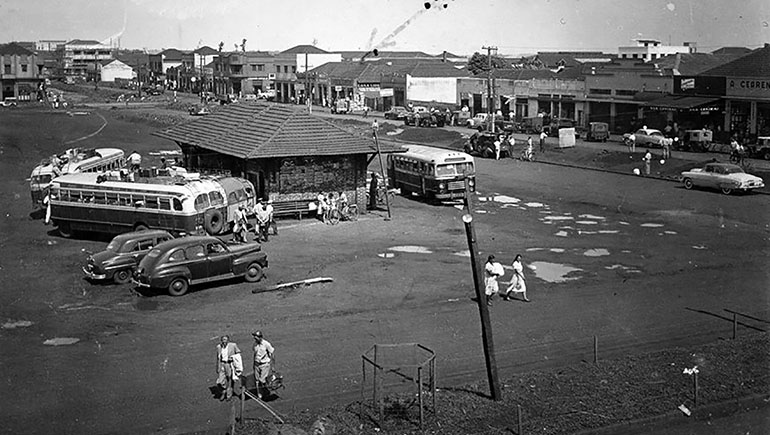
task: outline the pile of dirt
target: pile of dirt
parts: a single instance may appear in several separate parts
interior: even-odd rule
[[[563,434],[594,429],[677,412],[681,405],[694,412],[700,407],[723,403],[747,396],[767,394],[770,389],[770,378],[765,371],[770,361],[770,338],[765,334],[756,334],[729,341],[721,341],[704,346],[676,348],[648,354],[548,370],[531,371],[502,381],[503,399],[496,402],[489,399],[486,383],[441,390],[437,393],[437,417],[427,411],[425,432],[419,430],[419,412],[414,395],[390,395],[385,399],[385,419],[378,426],[369,402],[364,405],[365,417],[359,418],[360,402],[329,407],[315,412],[303,411],[286,417],[295,427],[308,428],[320,414],[335,424],[336,434],[412,433],[453,434],[484,434],[517,433],[517,406],[521,407],[522,433]],[[244,425],[242,434],[279,433],[277,428],[267,421],[251,421]],[[699,384],[697,406],[694,402],[694,375],[685,372],[697,367]],[[431,403],[427,394],[425,404]]]

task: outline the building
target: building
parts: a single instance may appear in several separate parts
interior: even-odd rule
[[[52,52],[58,50],[60,46],[64,45],[68,41],[64,40],[40,40],[35,43],[35,50],[41,52],[39,51],[43,51]]]
[[[181,56],[181,66],[173,68],[170,74],[175,77],[177,88],[185,91],[197,93],[204,91],[211,91],[213,88],[213,71],[210,66],[217,57],[220,52],[208,46],[204,46],[189,52],[183,52]]]
[[[275,89],[275,54],[269,52],[259,51],[240,51],[222,55],[222,65],[226,79],[227,93],[243,95],[264,92]]]
[[[37,99],[38,91],[40,90],[44,80],[41,76],[41,72],[43,68],[43,64],[39,62],[36,53],[14,43],[0,45],[0,90],[0,100],[12,97],[20,101],[28,101]]]
[[[696,51],[696,46],[692,43],[685,43],[681,46],[661,45],[660,40],[650,39],[635,39],[636,46],[622,46],[618,48],[618,56],[622,59],[637,59],[646,62],[654,60],[669,55],[679,53],[692,53]]]
[[[308,71],[329,62],[340,62],[342,58],[341,54],[328,52],[311,45],[299,45],[276,54],[273,65],[275,78],[276,101],[285,102],[297,101],[301,103],[305,101],[305,96],[311,93],[305,93],[305,87],[311,86],[305,81],[297,81],[297,73]],[[313,97],[316,101],[319,97]]]
[[[132,67],[117,59],[112,59],[114,60],[104,61],[100,66],[100,81],[107,82],[115,82],[115,79],[123,79],[130,80],[136,77],[136,74]]]
[[[241,102],[189,123],[175,126],[153,134],[176,142],[183,152],[185,166],[190,170],[201,172],[225,172],[248,179],[255,185],[259,197],[273,200],[276,210],[308,210],[307,204],[315,201],[319,192],[345,192],[351,203],[356,203],[362,211],[366,206],[366,181],[368,164],[376,156],[376,147],[371,137],[354,134],[322,118],[310,115],[305,107],[263,102]],[[382,153],[402,152],[400,147],[384,143],[380,145]]]
[[[113,56],[111,47],[94,40],[82,40],[76,39],[65,43],[57,47],[57,53],[60,60],[60,71],[58,75],[65,77],[80,77],[85,78],[90,75],[91,79],[95,79],[98,69],[98,65],[104,61],[113,59]]]

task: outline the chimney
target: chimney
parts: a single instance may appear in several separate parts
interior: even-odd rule
[[[442,56],[442,62],[446,62],[447,58],[447,52],[448,51],[444,50]]]

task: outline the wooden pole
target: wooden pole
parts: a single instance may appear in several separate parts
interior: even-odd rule
[[[517,435],[522,435],[522,424],[521,407],[518,403],[517,405]]]
[[[478,256],[477,242],[475,232],[473,225],[473,217],[470,213],[470,186],[466,178],[466,207],[468,211],[463,217],[471,259],[475,290],[481,321],[482,341],[490,390],[490,394],[493,400],[497,401],[502,398],[497,371],[494,348],[492,328],[489,316],[486,296],[482,280],[483,274],[482,265]]]
[[[594,357],[594,364],[598,364],[598,338],[595,334],[594,337],[593,343]]]
[[[732,338],[734,341],[737,337],[737,326],[738,328],[737,314],[735,313],[733,313],[733,325]]]
[[[385,171],[381,153],[379,144],[377,131],[379,127],[376,120],[372,123],[373,136],[375,143],[380,166],[381,171],[382,181],[384,183],[386,192],[385,198],[388,215],[387,220],[391,220],[392,216],[391,211],[389,200],[388,187],[387,179],[385,175]]]

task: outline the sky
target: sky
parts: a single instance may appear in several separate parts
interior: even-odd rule
[[[685,42],[696,42],[700,52],[709,52],[724,46],[758,47],[770,42],[770,0],[277,0],[0,0],[0,42],[85,39],[117,43],[123,48],[155,50],[170,48],[189,50],[206,45],[216,49],[221,41],[225,50],[233,50],[246,39],[246,50],[281,51],[304,43],[329,51],[343,51],[380,49],[440,54],[445,50],[459,56],[486,51],[481,47],[494,46],[500,55],[530,54],[539,51],[571,50],[617,52],[617,47],[632,45],[635,38],[657,39],[666,44],[681,45]]]

